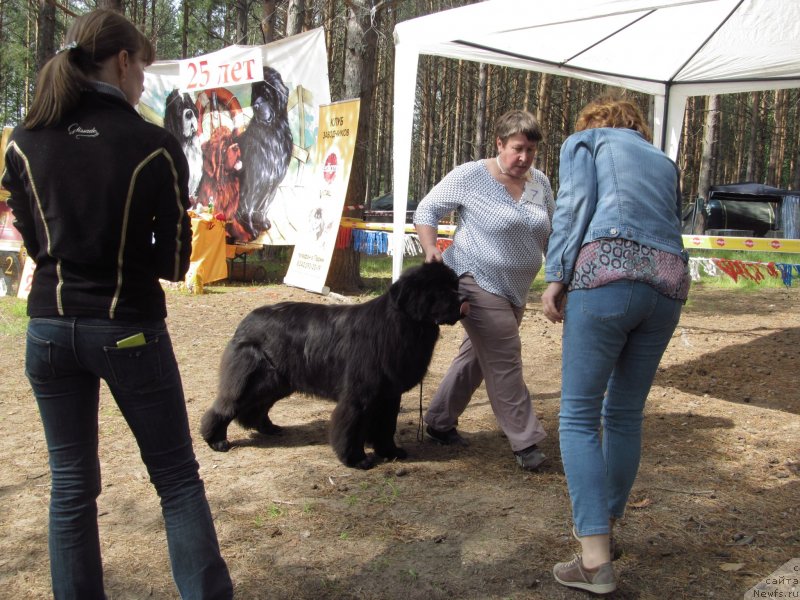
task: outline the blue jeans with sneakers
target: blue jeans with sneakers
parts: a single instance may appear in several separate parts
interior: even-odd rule
[[[644,282],[621,280],[597,288],[574,290],[568,293],[563,330],[562,363],[562,393],[560,415],[560,447],[571,500],[576,532],[579,537],[609,533],[609,520],[622,517],[639,466],[644,405],[659,363],[678,323],[682,306],[681,301],[668,298]]]
[[[31,319],[27,331],[26,373],[34,391],[44,428],[52,477],[48,535],[53,592],[56,599],[92,600],[105,598],[98,529],[96,500],[102,488],[98,450],[98,412],[100,379],[105,381],[136,440],[141,456],[161,502],[173,575],[182,599],[231,599],[232,586],[227,567],[221,556],[212,518],[193,450],[180,375],[164,321],[129,322],[84,318],[51,317]],[[142,332],[147,343],[127,348],[117,348],[117,341]]]

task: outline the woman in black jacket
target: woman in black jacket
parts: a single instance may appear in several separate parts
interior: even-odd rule
[[[16,128],[7,147],[3,186],[11,192],[9,204],[28,253],[37,262],[28,302],[26,370],[43,421],[52,479],[49,521],[49,547],[53,590],[55,598],[105,599],[95,503],[101,489],[98,449],[99,380],[105,381],[134,435],[151,480],[161,500],[173,576],[183,598],[231,598],[233,588],[219,546],[192,445],[181,380],[165,321],[167,303],[158,279],[181,280],[188,268],[191,236],[188,208],[188,165],[177,140],[165,130],[144,121],[134,109],[143,91],[144,69],[155,59],[152,44],[123,15],[109,10],[97,10],[77,18],[66,35],[67,44],[41,69],[34,101],[22,127]]]

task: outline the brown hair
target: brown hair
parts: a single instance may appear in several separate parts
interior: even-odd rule
[[[150,41],[121,13],[107,9],[97,9],[77,18],[67,31],[64,47],[45,64],[38,76],[35,97],[24,121],[25,128],[47,127],[59,122],[63,116],[77,105],[81,90],[89,86],[89,82],[101,69],[104,61],[124,50],[143,59],[148,66],[155,59],[155,51]]]
[[[651,132],[639,108],[631,101],[611,96],[602,96],[592,101],[583,108],[579,114],[575,127],[576,131],[601,127],[624,128],[630,129],[640,132],[648,141],[652,140]]]
[[[496,120],[495,127],[495,136],[505,144],[509,137],[521,133],[531,142],[540,142],[543,138],[542,130],[537,120],[531,113],[521,110],[512,110],[505,113]]]

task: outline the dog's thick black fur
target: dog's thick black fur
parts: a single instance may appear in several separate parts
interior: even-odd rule
[[[236,220],[248,232],[251,240],[272,226],[266,215],[277,190],[287,171],[292,154],[293,142],[287,112],[288,90],[279,72],[271,67],[263,67],[264,80],[251,84],[251,102],[253,117],[238,140],[241,148],[243,164],[240,199]]]
[[[242,320],[222,355],[217,399],[202,418],[201,435],[214,450],[228,451],[227,427],[234,419],[243,426],[264,433],[276,433],[280,428],[271,422],[267,412],[277,401],[295,392],[307,393],[337,401],[331,420],[330,441],[339,459],[347,466],[368,469],[376,463],[376,456],[365,452],[365,444],[371,445],[377,456],[387,459],[407,457],[406,452],[394,444],[396,424],[402,394],[419,383],[427,372],[441,324],[453,324],[461,319],[461,302],[456,274],[442,263],[431,263],[407,269],[385,294],[359,305],[328,305],[288,302],[257,308]]]

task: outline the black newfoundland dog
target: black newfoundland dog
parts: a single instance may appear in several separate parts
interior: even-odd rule
[[[231,420],[265,434],[276,433],[281,429],[271,422],[267,412],[277,401],[297,391],[334,400],[338,403],[331,417],[330,441],[339,459],[347,466],[368,469],[376,463],[376,456],[365,452],[365,444],[371,445],[377,455],[385,459],[405,458],[408,454],[394,443],[394,438],[402,394],[419,383],[427,371],[439,333],[439,324],[455,324],[462,316],[462,301],[458,291],[458,279],[450,268],[440,263],[431,263],[407,269],[385,294],[365,303],[351,306],[287,302],[255,309],[242,320],[222,355],[217,399],[202,418],[201,435],[214,450],[228,451],[227,429]]]
[[[237,141],[241,148],[243,165],[239,206],[235,220],[248,232],[247,242],[270,228],[271,224],[266,215],[281,182],[286,174],[292,154],[293,142],[288,119],[287,105],[289,91],[278,71],[270,67],[263,67],[263,81],[253,83],[251,87],[251,103],[253,115],[247,127]]]

